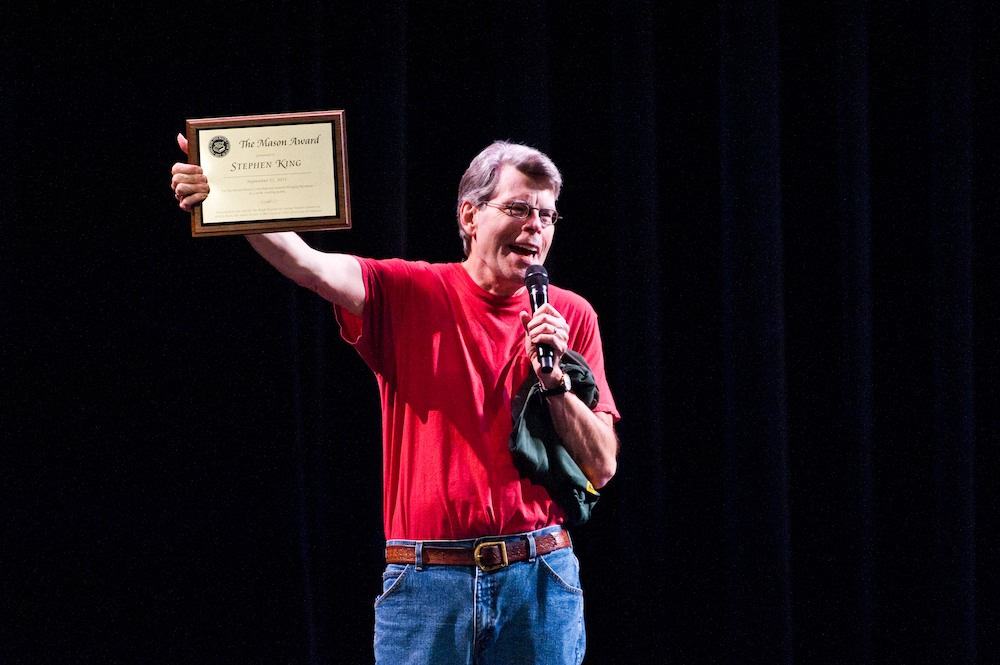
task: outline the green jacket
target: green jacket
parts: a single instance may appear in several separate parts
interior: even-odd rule
[[[571,525],[579,525],[587,521],[600,496],[567,451],[554,428],[545,399],[540,395],[537,378],[532,374],[521,387],[512,401],[513,429],[508,442],[513,461],[521,476],[547,489],[553,500],[563,508]],[[573,393],[592,409],[598,404],[599,392],[588,364],[581,354],[568,350],[561,358],[560,366],[570,377]]]

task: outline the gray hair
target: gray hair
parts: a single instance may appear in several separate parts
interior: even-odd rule
[[[546,183],[557,199],[563,182],[561,174],[548,156],[534,148],[525,145],[503,141],[496,141],[481,152],[473,159],[460,182],[458,198],[459,233],[462,240],[464,253],[468,257],[471,250],[471,239],[461,226],[461,208],[463,203],[467,201],[476,206],[488,201],[495,195],[502,165],[511,165],[527,176]]]

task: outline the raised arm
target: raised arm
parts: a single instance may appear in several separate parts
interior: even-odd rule
[[[311,289],[327,300],[358,316],[362,315],[366,295],[360,264],[352,256],[322,252],[309,247],[300,236],[291,232],[251,235],[246,237],[257,252],[283,274],[301,286]],[[179,161],[172,168],[171,186],[181,209],[189,212],[207,198],[210,192],[209,183],[200,166]],[[187,154],[188,142],[182,135],[177,135],[177,141],[182,150]]]
[[[321,252],[312,248],[295,232],[248,235],[248,240],[257,252],[283,274],[302,286],[314,291],[327,300],[358,316],[362,316],[366,295],[361,267],[356,259],[348,255]]]

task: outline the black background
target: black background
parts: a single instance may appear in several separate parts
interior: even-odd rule
[[[0,658],[6,662],[370,662],[372,614],[382,557],[378,396],[371,373],[340,337],[327,304],[282,279],[240,238],[193,239],[168,187],[185,118],[345,108],[354,229],[305,235],[316,247],[368,256],[450,261],[462,258],[454,215],[457,182],[471,158],[495,138],[514,139],[546,150],[564,172],[561,221],[547,266],[553,281],[588,297],[601,316],[610,382],[622,413],[620,470],[588,524],[574,532],[587,592],[589,662],[997,662],[997,386],[997,68],[998,14],[993,2],[753,2],[463,3],[113,3],[3,10],[0,110],[3,120],[2,383],[0,497],[3,625]],[[745,196],[763,196],[770,208],[747,205]]]

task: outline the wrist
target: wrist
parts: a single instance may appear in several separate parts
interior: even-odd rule
[[[556,388],[563,383],[563,378],[565,373],[557,363],[550,373],[539,372],[537,375],[539,385],[545,390]]]
[[[550,397],[559,395],[572,391],[572,384],[569,375],[560,369],[558,375],[554,372],[551,374],[547,375],[548,381],[539,380],[538,386],[543,397]]]

